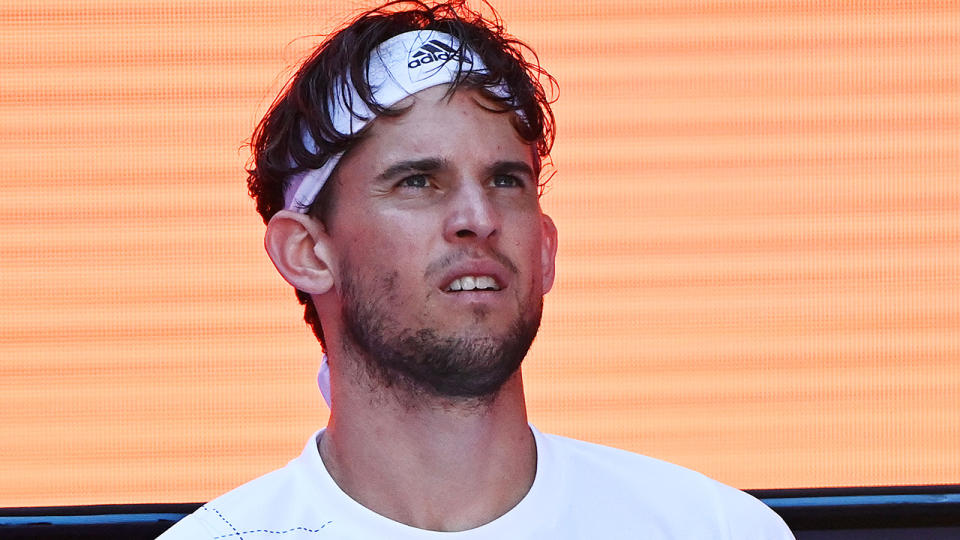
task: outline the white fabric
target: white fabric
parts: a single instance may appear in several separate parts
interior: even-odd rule
[[[360,505],[339,489],[324,467],[316,445],[322,430],[310,438],[301,456],[291,461],[287,466],[244,485],[206,504],[159,537],[163,540],[240,539],[244,540],[277,539],[427,540],[530,539],[761,540],[792,540],[793,536],[778,515],[751,496],[682,467],[632,453],[552,435],[543,435],[531,426],[537,445],[537,470],[534,483],[525,498],[505,515],[483,526],[463,532],[435,532],[409,527],[384,517]]]
[[[453,82],[461,72],[485,72],[486,68],[479,56],[466,48],[461,49],[458,40],[445,33],[428,30],[420,30],[403,33],[386,40],[375,49],[369,60],[367,79],[374,102],[384,107],[390,107],[407,97],[428,88]],[[376,116],[361,98],[353,85],[346,79],[348,94],[343,95],[340,84],[334,85],[335,94],[329,105],[332,124],[337,131],[344,135],[356,134]],[[285,192],[285,209],[304,212],[313,202],[341,158],[341,153],[333,156],[319,169],[309,170],[291,177]],[[305,148],[313,152],[317,152],[317,145],[307,130],[302,135]],[[506,96],[506,88],[493,88],[495,94]]]
[[[321,364],[318,373],[317,381],[320,392],[328,408],[331,407],[330,373],[329,365],[327,355],[323,353],[321,360]]]

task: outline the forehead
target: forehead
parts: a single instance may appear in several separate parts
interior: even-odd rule
[[[381,116],[372,122],[363,137],[345,157],[341,170],[377,168],[388,162],[419,157],[430,157],[464,165],[501,160],[525,161],[536,171],[536,145],[522,139],[513,125],[515,113],[498,109],[498,105],[487,99],[477,90],[461,88],[450,94],[445,84],[424,90],[405,99],[392,108],[398,114]]]

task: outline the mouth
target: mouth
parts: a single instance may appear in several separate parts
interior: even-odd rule
[[[462,276],[452,280],[442,291],[446,292],[479,291],[500,291],[503,287],[498,281],[496,277],[488,275],[469,275]]]

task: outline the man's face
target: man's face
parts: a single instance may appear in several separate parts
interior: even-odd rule
[[[412,105],[399,116],[377,118],[366,137],[340,162],[333,208],[325,221],[336,256],[337,281],[346,345],[365,359],[367,370],[383,385],[403,384],[406,389],[449,398],[473,398],[493,395],[518,368],[538,329],[542,308],[542,297],[552,285],[556,237],[552,223],[540,211],[533,150],[511,127],[512,114],[490,112],[491,105],[473,90],[460,90],[447,99],[445,86],[425,90],[410,98]]]

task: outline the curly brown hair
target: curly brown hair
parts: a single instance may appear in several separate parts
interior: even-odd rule
[[[284,192],[291,176],[306,170],[319,168],[332,156],[349,150],[365,133],[345,135],[333,127],[329,107],[335,91],[343,92],[349,81],[374,114],[398,114],[373,101],[372,92],[366,79],[368,59],[377,46],[394,36],[414,30],[434,30],[451,35],[481,58],[486,68],[486,73],[461,72],[449,89],[451,93],[459,87],[476,88],[509,111],[516,111],[512,122],[519,135],[535,147],[541,160],[549,156],[555,133],[554,118],[542,80],[553,90],[557,82],[540,66],[536,55],[530,47],[505,32],[500,16],[486,3],[490,16],[468,8],[463,0],[428,5],[420,0],[396,0],[362,13],[328,36],[304,61],[273,103],[254,131],[250,144],[252,154],[248,168],[248,189],[265,224],[284,206]],[[298,289],[297,298],[305,307],[304,317],[321,344],[325,346],[321,323],[309,295]],[[321,220],[332,202],[332,182],[327,182],[308,212]],[[304,141],[303,132],[308,132],[317,146],[308,148]],[[507,96],[489,91],[498,87],[507,89]]]

